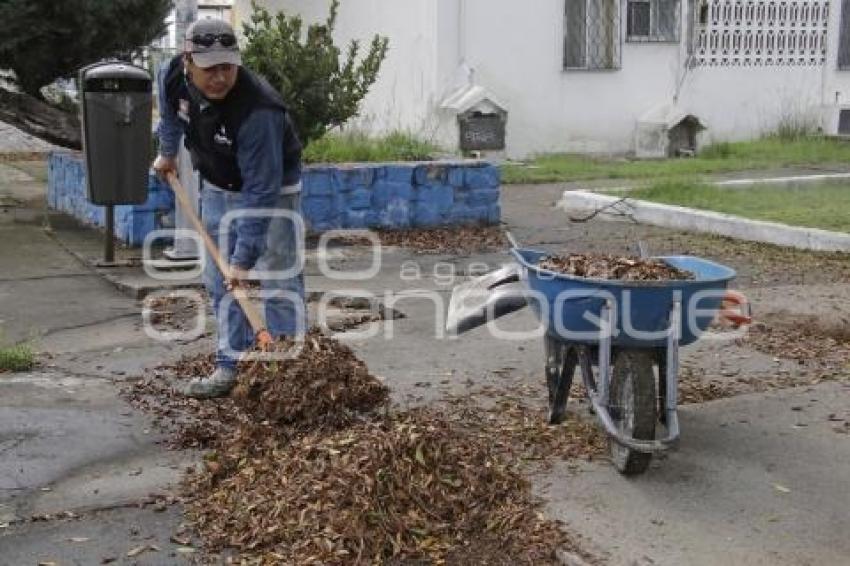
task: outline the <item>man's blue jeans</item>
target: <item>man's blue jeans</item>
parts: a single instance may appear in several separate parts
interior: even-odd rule
[[[267,248],[253,269],[259,273],[267,329],[273,337],[300,335],[305,332],[306,320],[303,274],[303,250],[304,240],[303,223],[295,223],[291,216],[275,216],[270,219],[267,234]],[[218,329],[216,360],[217,366],[235,368],[240,353],[248,349],[254,340],[254,333],[237,301],[226,290],[223,276],[211,256],[207,254],[203,276],[204,284],[212,300]],[[201,193],[202,220],[208,233],[220,248],[225,260],[232,255],[235,243],[238,218],[225,227],[221,227],[221,220],[228,212],[241,210],[242,193],[222,190],[204,181]],[[276,209],[289,211],[300,216],[300,191],[293,194],[280,194]],[[280,272],[288,269],[293,276],[286,278],[268,278],[269,272]],[[221,228],[228,229],[227,248],[222,247]]]

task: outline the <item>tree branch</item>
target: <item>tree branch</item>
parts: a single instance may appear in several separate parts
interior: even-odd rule
[[[623,204],[629,206],[627,201],[628,197],[624,197],[593,211],[591,214],[583,217],[569,217],[571,222],[580,223],[584,223],[593,219],[603,213],[607,213],[613,216],[619,216],[624,217],[634,222],[633,213],[628,210],[622,210],[618,209],[618,205]]]
[[[18,128],[36,137],[57,145],[78,150],[82,147],[80,123],[76,115],[62,111],[39,100],[29,95],[0,89],[0,120]]]

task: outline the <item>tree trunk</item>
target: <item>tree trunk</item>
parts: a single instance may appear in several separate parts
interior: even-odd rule
[[[0,120],[18,128],[36,137],[57,145],[78,150],[82,148],[81,129],[78,117],[74,114],[65,112],[47,104],[27,94],[17,93],[0,89]]]

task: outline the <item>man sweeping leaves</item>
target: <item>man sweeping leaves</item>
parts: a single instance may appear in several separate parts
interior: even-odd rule
[[[249,276],[260,278],[267,330],[275,337],[303,334],[305,325],[303,266],[303,225],[300,221],[301,144],[282,98],[265,80],[241,66],[241,57],[233,27],[221,20],[207,19],[198,21],[187,30],[183,53],[174,58],[158,77],[161,122],[158,130],[160,149],[153,168],[162,177],[177,172],[176,156],[182,135],[191,156],[193,167],[199,172],[202,221],[207,232],[218,244],[228,266],[224,274],[208,256],[204,266],[204,284],[212,300],[217,323],[216,369],[209,375],[190,381],[184,394],[201,399],[227,395],[236,383],[236,364],[255,338],[244,313],[232,296],[232,290],[243,287]]]

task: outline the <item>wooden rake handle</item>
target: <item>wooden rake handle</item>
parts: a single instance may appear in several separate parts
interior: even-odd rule
[[[189,219],[202,240],[207,251],[213,259],[223,276],[227,278],[230,270],[229,266],[222,256],[216,244],[210,236],[196,213],[185,189],[174,172],[167,172],[166,177],[168,182],[175,194],[183,209],[184,213]],[[265,325],[263,320],[256,308],[250,301],[244,289],[237,287],[232,290],[232,294],[245,314],[255,334],[257,342],[263,349],[269,346],[273,340]]]

